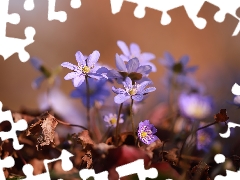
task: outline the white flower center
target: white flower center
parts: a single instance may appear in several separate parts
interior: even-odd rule
[[[128,87],[124,86],[124,87],[126,91],[129,95],[133,96],[137,94],[139,85],[135,83],[132,87]]]

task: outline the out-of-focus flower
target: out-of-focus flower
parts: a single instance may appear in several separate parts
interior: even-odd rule
[[[42,75],[35,79],[32,83],[32,87],[33,89],[37,89],[40,88],[42,82],[46,79],[48,81],[49,85],[53,85],[55,82],[55,84],[59,84],[60,80],[57,76],[61,70],[62,69],[61,66],[59,66],[52,71],[46,68],[43,64],[41,60],[35,57],[31,57],[29,61],[34,68],[42,73]]]
[[[178,103],[179,105],[180,110],[182,114],[183,115],[191,119],[202,119],[207,117],[212,112],[213,108],[213,102],[211,97],[210,97],[195,93],[185,94],[187,93],[182,93],[179,97]]]
[[[107,126],[110,127],[111,126],[116,127],[117,123],[117,114],[113,114],[111,113],[109,114],[104,116],[104,121],[107,122]],[[123,123],[124,121],[123,117],[122,119],[123,115],[124,114],[120,114],[120,116],[119,123]]]
[[[137,58],[133,58],[131,59],[125,64],[122,58],[117,54],[116,55],[116,64],[118,71],[114,70],[110,70],[108,74],[108,78],[113,78],[117,79],[119,83],[122,83],[126,78],[127,77],[131,78],[132,81],[138,81],[142,79],[143,77],[147,77],[149,73],[150,73],[152,69],[150,65],[140,65],[139,61]]]
[[[122,103],[127,100],[131,97],[132,99],[136,101],[140,101],[143,99],[143,95],[147,93],[155,91],[157,89],[154,87],[150,87],[145,89],[146,86],[152,83],[150,82],[152,81],[145,81],[140,84],[135,83],[133,86],[132,81],[128,76],[125,81],[123,83],[125,89],[118,88],[112,87],[113,92],[117,94],[114,98],[115,103],[121,104]]]
[[[101,67],[96,64],[100,56],[100,54],[99,52],[95,50],[94,52],[87,57],[88,56],[85,56],[79,51],[75,54],[78,65],[74,65],[68,62],[65,62],[60,65],[62,66],[72,70],[73,72],[67,74],[64,78],[66,80],[74,79],[73,80],[74,87],[77,87],[81,85],[85,80],[85,76],[86,76],[97,79],[106,78],[107,78],[106,73],[107,73],[107,69],[103,67]]]
[[[138,136],[140,140],[144,143],[148,145],[159,139],[156,135],[154,135],[157,131],[157,129],[148,121],[150,120],[146,120],[144,121],[139,123],[138,132]]]
[[[189,56],[186,55],[181,57],[179,61],[177,62],[176,63],[173,57],[169,52],[165,52],[164,55],[164,59],[162,59],[159,61],[160,63],[161,64],[167,68],[171,71],[177,74],[181,74],[185,75],[190,72],[194,72],[196,71],[198,67],[196,66],[187,67],[187,65],[189,61]]]
[[[131,43],[129,49],[125,42],[119,40],[117,43],[118,47],[122,50],[123,54],[119,56],[121,56],[121,57],[124,61],[128,61],[133,58],[135,57],[139,59],[140,63],[140,65],[150,65],[152,67],[152,71],[155,72],[157,71],[156,66],[149,60],[155,59],[155,55],[151,53],[147,52],[145,52],[141,53],[141,51],[139,45],[135,43]]]
[[[39,108],[41,111],[45,111],[51,109],[57,114],[69,123],[74,124],[81,124],[82,126],[86,126],[87,124],[86,119],[78,104],[77,104],[70,98],[66,95],[57,87],[53,87],[47,92],[42,93],[38,98],[38,102]],[[77,127],[72,127],[73,132],[79,132],[79,128]],[[61,132],[61,136],[64,137],[67,135],[67,130],[66,133],[65,132]]]
[[[236,95],[235,97],[234,95],[233,101],[229,101],[227,102],[238,107],[239,109],[240,107],[240,95]]]
[[[102,79],[98,81],[94,79],[90,78],[88,81],[89,85],[89,94],[87,92],[86,87],[86,83],[82,83],[80,86],[75,88],[76,89],[72,91],[70,96],[74,98],[80,98],[85,106],[87,106],[87,96],[89,95],[90,99],[90,104],[89,102],[90,107],[94,106],[95,101],[97,101],[103,103],[105,100],[110,94],[109,88],[106,85],[107,80],[103,79]]]
[[[208,127],[206,128],[205,128],[201,130],[197,131],[197,149],[200,150],[208,151],[214,141],[214,140],[217,135],[213,127]]]

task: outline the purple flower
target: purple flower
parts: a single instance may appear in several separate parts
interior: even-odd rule
[[[87,57],[88,56],[85,56],[79,51],[75,54],[78,65],[74,65],[68,62],[65,62],[60,65],[62,66],[71,69],[73,72],[67,74],[64,78],[66,80],[74,79],[73,80],[74,87],[77,87],[81,85],[85,80],[85,76],[86,76],[97,79],[103,78],[101,77],[107,78],[105,74],[107,73],[107,69],[103,67],[97,66],[96,64],[100,56],[100,54],[99,52],[95,50],[94,52]]]
[[[210,127],[197,131],[197,149],[200,150],[209,151],[209,149],[214,141],[215,137],[217,136],[215,130],[211,127]]]
[[[132,81],[128,76],[124,82],[123,81],[124,89],[112,87],[113,92],[117,94],[114,98],[115,103],[121,104],[122,103],[130,98],[131,98],[136,101],[140,101],[143,99],[143,95],[150,92],[154,91],[157,89],[154,87],[150,87],[145,89],[146,86],[152,83],[150,82],[152,81],[145,81],[140,84],[135,83],[133,86]]]
[[[156,135],[154,135],[157,131],[157,129],[151,124],[150,124],[149,120],[145,120],[145,121],[139,123],[138,132],[138,136],[140,140],[144,143],[148,145],[159,139]]]
[[[160,60],[159,62],[171,71],[176,74],[181,74],[185,75],[190,72],[194,72],[196,71],[198,67],[196,66],[187,67],[187,65],[189,61],[189,56],[186,55],[181,57],[179,61],[177,62],[176,63],[173,57],[169,52],[165,52],[164,55],[165,58]]]
[[[41,60],[35,57],[30,58],[30,60],[31,65],[34,67],[34,68],[42,73],[42,75],[35,79],[32,83],[32,88],[35,89],[39,89],[41,85],[41,84],[44,80],[48,80],[48,82],[50,85],[55,84],[53,83],[59,84],[60,80],[57,76],[61,69],[59,66],[52,71],[51,71],[44,66]]]
[[[143,77],[147,77],[149,73],[150,73],[152,69],[150,65],[140,65],[139,61],[137,58],[133,58],[131,59],[125,64],[122,58],[117,54],[116,55],[116,64],[118,71],[114,70],[110,70],[108,74],[108,78],[114,78],[118,80],[120,84],[121,83],[127,78],[125,77],[130,77],[133,81],[137,81],[142,79]]]
[[[182,114],[183,115],[191,119],[202,119],[207,117],[212,112],[213,108],[213,102],[211,97],[200,95],[202,94],[192,93],[189,94],[183,93],[179,96],[178,104],[179,102],[179,107]]]
[[[157,71],[156,67],[152,62],[151,64],[150,60],[155,59],[155,55],[151,53],[147,52],[141,53],[141,51],[139,45],[135,43],[131,43],[129,49],[125,42],[119,40],[117,43],[118,47],[122,50],[123,54],[119,56],[121,56],[121,57],[124,61],[128,61],[133,58],[135,57],[139,59],[141,65],[150,65],[152,67],[152,71],[155,72]]]
[[[89,85],[90,107],[93,107],[96,100],[97,101],[101,103],[104,103],[105,99],[110,95],[110,92],[107,86],[106,85],[107,80],[103,79],[102,79],[98,81],[94,79],[90,78],[88,81]],[[79,87],[75,87],[77,88],[71,92],[70,96],[74,98],[80,98],[85,106],[87,106],[87,98],[88,94],[86,88],[86,83],[82,83]]]
[[[236,106],[239,108],[240,108],[240,95],[236,95],[235,97],[234,95],[233,101],[228,101],[228,103]]]
[[[109,114],[104,116],[104,121],[108,123],[107,126],[110,127],[111,126],[116,127],[117,123],[117,114],[113,114],[111,113]],[[123,123],[124,121],[123,117],[122,119],[123,115],[124,114],[120,114],[120,116],[119,123]]]

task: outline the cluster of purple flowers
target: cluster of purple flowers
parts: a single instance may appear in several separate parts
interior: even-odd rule
[[[78,64],[75,65],[69,62],[64,62],[60,65],[71,70],[64,78],[66,80],[72,80],[73,85],[75,88],[70,95],[73,98],[81,98],[83,105],[89,108],[93,107],[96,103],[104,104],[105,100],[111,94],[109,90],[108,83],[114,80],[117,82],[120,87],[112,86],[112,90],[116,95],[114,98],[114,102],[121,105],[125,102],[129,104],[129,100],[140,103],[143,100],[145,95],[156,90],[154,86],[150,87],[146,87],[153,84],[153,83],[149,77],[149,73],[158,71],[157,70],[156,66],[150,61],[155,59],[155,55],[148,52],[141,52],[140,47],[135,43],[131,43],[129,47],[122,41],[116,41],[123,54],[116,54],[115,59],[116,65],[116,69],[110,69],[99,65],[98,62],[100,55],[99,51],[95,50],[88,56],[83,55],[80,51],[76,52],[75,57]],[[189,57],[186,55],[181,57],[177,63],[170,53],[166,52],[163,59],[160,60],[160,64],[167,68],[167,75],[165,81],[169,86],[182,85],[190,87],[189,91],[184,90],[180,90],[180,94],[178,97],[178,107],[182,116],[193,121],[201,120],[209,116],[213,110],[213,102],[211,97],[203,95],[202,87],[189,75],[197,70],[198,66],[192,66],[188,67]],[[159,139],[155,134],[158,131],[148,119],[139,123],[137,134],[141,142],[148,145]],[[43,66],[41,61],[32,57],[30,61],[34,68],[42,72],[42,75],[33,82],[34,88],[39,88],[41,83],[45,78],[49,81],[55,81],[57,73],[50,71]],[[208,129],[205,131],[199,131],[197,134],[197,148],[206,150],[210,143],[213,129]],[[108,126],[117,127],[117,114],[109,113],[109,115],[104,116],[104,121],[108,123]],[[237,95],[234,99],[234,104],[240,105],[239,97]],[[119,115],[119,123],[124,123],[123,114]]]

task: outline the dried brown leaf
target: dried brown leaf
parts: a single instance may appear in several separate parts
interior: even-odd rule
[[[169,150],[167,154],[165,156],[166,159],[171,162],[176,163],[178,160],[177,153],[178,149],[176,148],[172,148],[174,149]]]
[[[218,112],[214,117],[214,119],[218,122],[225,122],[230,118],[227,116],[227,112],[226,109],[221,109],[219,114]]]
[[[87,150],[87,152],[82,158],[83,162],[87,163],[86,164],[86,167],[83,167],[89,169],[92,167],[92,155],[91,150]]]
[[[34,120],[35,122],[31,125],[29,127],[26,131],[26,136],[32,135],[36,137],[37,137],[37,146],[36,144],[37,150],[39,150],[39,146],[43,146],[53,144],[51,145],[55,145],[54,140],[55,133],[55,129],[58,123],[58,122],[55,117],[50,114],[47,112],[38,117]]]
[[[77,134],[79,135],[74,134],[72,135],[73,139],[77,139],[78,143],[79,141],[83,147],[83,149],[88,149],[92,147],[93,147],[94,143],[95,144],[93,140],[91,138],[88,130],[84,130],[81,132]]]

